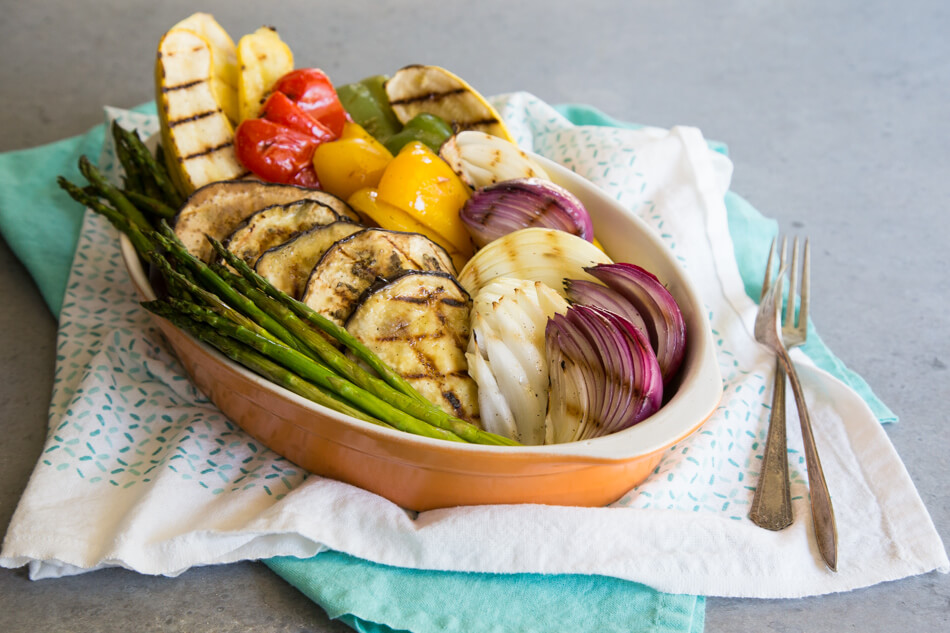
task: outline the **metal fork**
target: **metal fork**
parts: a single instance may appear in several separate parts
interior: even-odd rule
[[[808,308],[809,246],[806,239],[803,260],[802,298],[797,325],[794,318],[798,263],[798,238],[793,245],[791,281],[784,329],[781,324],[782,285],[787,268],[782,261],[777,278],[770,284],[761,301],[755,324],[755,339],[775,352],[791,383],[799,415],[803,439],[809,483],[813,521],[819,552],[830,569],[836,572],[837,562],[837,534],[832,503],[815,445],[811,424],[799,378],[788,353],[787,345],[794,346],[804,342]],[[772,253],[766,270],[771,270]],[[785,467],[787,473],[787,458],[783,455]],[[785,246],[784,241],[782,251],[784,256]],[[781,385],[784,391],[784,378]]]
[[[749,517],[756,525],[771,530],[781,530],[792,524],[793,518],[790,490],[786,430],[786,373],[780,359],[776,358],[771,411],[760,476],[755,492]],[[804,342],[807,321],[808,283],[809,275],[807,269],[803,272],[802,295],[802,307],[799,322],[802,326],[800,330],[795,327],[793,315],[786,315],[782,331],[783,341],[787,349]],[[767,260],[760,298],[760,303],[772,284],[773,264],[778,239],[773,239]],[[794,263],[790,286],[789,296],[794,298],[797,266],[798,244],[796,239],[793,250]],[[786,266],[787,239],[783,239],[779,259],[779,269],[784,270]],[[789,300],[788,307],[794,310],[794,300]]]

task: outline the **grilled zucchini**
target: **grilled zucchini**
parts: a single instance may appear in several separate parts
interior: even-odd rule
[[[175,232],[192,254],[207,262],[213,260],[213,250],[204,235],[208,235],[222,241],[253,213],[266,207],[308,199],[326,204],[342,217],[358,221],[359,217],[345,202],[334,196],[325,192],[289,185],[273,184],[247,180],[212,183],[194,192],[185,203],[177,215],[174,227]]]
[[[413,233],[403,233],[370,227],[337,242],[325,252],[313,269],[306,286],[302,301],[318,312],[342,325],[352,312],[364,291],[377,282],[378,278],[391,279],[408,270],[436,271],[454,274],[455,270],[447,251],[422,235]]]
[[[411,271],[366,292],[345,324],[346,329],[366,345],[428,399],[448,413],[472,422],[478,422],[477,386],[468,373],[465,352],[469,336],[470,297],[450,275],[444,273]]]
[[[274,205],[255,212],[236,228],[226,240],[225,247],[253,267],[264,251],[281,244],[302,232],[319,225],[327,225],[341,220],[340,216],[330,207],[320,202],[307,199],[283,205]]]
[[[279,245],[273,247],[262,254],[255,264],[255,270],[281,291],[297,299],[302,296],[310,273],[325,251],[338,241],[363,229],[363,226],[347,220],[342,220],[328,224],[316,226]]]

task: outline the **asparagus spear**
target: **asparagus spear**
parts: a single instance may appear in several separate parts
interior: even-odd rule
[[[142,213],[116,187],[112,186],[84,154],[79,160],[79,168],[81,173],[98,192],[113,205],[114,209],[124,215],[134,224],[143,229],[151,229],[150,225]]]
[[[399,391],[423,402],[429,402],[411,386],[406,380],[378,358],[370,349],[344,329],[304,304],[287,295],[274,287],[265,279],[259,275],[242,260],[231,253],[218,241],[208,236],[209,240],[216,251],[249,282],[262,291],[289,307],[300,317],[342,343],[358,358],[366,363],[389,384]]]
[[[121,128],[116,121],[113,121],[112,128],[113,143],[115,148],[116,154],[125,173],[125,189],[140,193],[144,191],[143,179],[140,170],[136,164],[127,145],[124,140],[121,133]]]
[[[148,258],[150,252],[154,251],[154,245],[131,219],[100,201],[94,196],[89,194],[83,189],[59,175],[57,182],[74,200],[105,217],[120,231],[126,234],[141,257]]]
[[[177,239],[167,223],[161,221],[161,232],[150,232],[153,238],[188,269],[201,283],[232,307],[241,312],[295,350],[302,351],[306,349],[292,334],[248,299],[239,293],[206,264],[193,256]]]
[[[132,203],[142,211],[166,219],[172,219],[176,214],[175,210],[160,200],[132,190],[125,189],[121,191]]]
[[[277,384],[307,399],[342,413],[371,423],[389,428],[393,427],[329,395],[316,386],[257,352],[248,346],[220,334],[211,327],[196,321],[178,312],[168,304],[160,301],[154,301],[141,304],[148,310],[168,320],[177,327],[194,335],[208,343],[236,362]]]
[[[168,303],[176,310],[211,326],[218,332],[242,342],[306,379],[346,399],[355,406],[401,430],[419,435],[452,441],[465,442],[462,438],[448,431],[430,425],[397,408],[315,362],[307,356],[282,344],[274,342],[195,304],[169,298]]]
[[[129,131],[117,126],[119,132],[127,146],[133,159],[153,180],[155,184],[164,196],[164,202],[176,209],[181,207],[183,200],[181,195],[172,183],[165,167],[156,160],[136,132]]]

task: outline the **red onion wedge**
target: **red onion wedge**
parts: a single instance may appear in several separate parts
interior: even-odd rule
[[[632,305],[642,317],[646,327],[646,331],[659,363],[664,384],[668,383],[677,372],[684,358],[686,345],[686,329],[682,314],[673,296],[653,274],[638,266],[627,263],[615,263],[584,268],[587,272],[605,284]]]
[[[644,333],[619,315],[595,306],[575,305],[563,315],[557,314],[549,319],[546,330],[546,348],[551,386],[549,397],[548,423],[552,426],[554,442],[578,441],[614,433],[639,422],[656,412],[662,404],[663,384],[657,359]]]
[[[460,211],[460,216],[477,247],[481,247],[494,240],[522,228],[539,227],[561,230],[578,236],[590,242],[594,239],[591,218],[582,203],[569,191],[551,182],[537,178],[523,178],[505,181],[476,190]]]
[[[648,331],[646,324],[642,316],[634,306],[618,292],[606,286],[585,280],[571,279],[565,279],[564,286],[567,298],[574,304],[592,305],[608,310],[625,318],[647,335]]]

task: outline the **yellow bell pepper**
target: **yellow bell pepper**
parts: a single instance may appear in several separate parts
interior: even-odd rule
[[[459,212],[470,196],[470,190],[441,158],[421,142],[411,142],[405,146],[388,165],[378,184],[378,199],[402,209],[420,223],[444,238],[463,256],[470,257],[474,250],[468,233],[459,217]]]
[[[456,272],[460,271],[469,258],[460,252],[447,240],[429,227],[420,223],[405,211],[380,199],[376,189],[367,187],[357,191],[347,199],[348,204],[360,214],[369,218],[381,227],[390,230],[417,233],[424,235],[447,251],[456,267]]]
[[[342,133],[338,139],[319,144],[314,152],[313,164],[322,189],[345,200],[360,188],[376,186],[388,164],[393,160],[393,156],[382,144],[369,134],[358,124],[348,121],[344,125]]]

